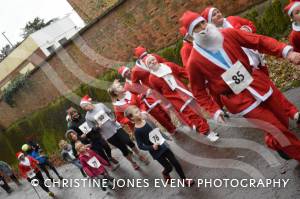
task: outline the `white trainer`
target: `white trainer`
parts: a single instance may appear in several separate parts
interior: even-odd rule
[[[220,138],[218,134],[212,131],[211,132],[210,131],[208,135],[206,135],[207,139],[211,142],[215,142]]]

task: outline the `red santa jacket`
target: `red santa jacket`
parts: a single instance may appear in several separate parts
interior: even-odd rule
[[[141,84],[147,87],[150,87],[149,82],[149,77],[150,73],[146,66],[142,63],[140,59],[139,58],[136,62],[136,65],[132,68],[131,75],[131,80],[133,84]],[[156,58],[159,63],[167,62],[167,60],[163,58],[156,54],[150,54],[152,55]]]
[[[141,89],[137,90],[135,89],[138,87],[134,86],[133,87],[132,81],[126,79],[126,81],[124,87],[125,90],[130,92],[135,95],[139,102],[140,103],[139,106],[141,110],[144,110],[148,112],[152,110],[153,108],[161,103],[161,100],[155,99],[153,96],[153,94],[148,96],[146,96],[147,87],[146,87],[142,85],[137,86]],[[144,92],[141,92],[142,91]]]
[[[99,155],[92,150],[88,149],[87,150],[88,154],[79,154],[79,160],[83,167],[83,169],[88,176],[92,178],[95,177],[96,177],[102,174],[106,171],[104,165],[107,166],[109,165],[107,161]]]
[[[23,178],[28,178],[27,173],[31,171],[32,170],[34,170],[35,173],[39,172],[40,170],[38,166],[39,162],[35,159],[29,156],[26,156],[25,158],[27,163],[26,163],[23,161],[20,162],[18,166],[20,173]]]
[[[187,78],[187,73],[185,69],[171,62],[164,62],[166,63],[161,63],[171,70],[167,73],[172,75],[174,78],[178,87],[172,89],[171,87],[164,78],[159,75],[161,74],[156,74],[153,72],[150,73],[149,80],[150,86],[155,90],[161,94],[168,100],[171,102],[174,107],[178,110],[179,110],[185,107],[182,106],[186,106],[193,98],[192,94],[187,87],[181,80],[183,78]]]
[[[195,43],[189,59],[187,71],[188,70],[190,81],[192,91],[199,104],[212,113],[219,113],[219,108],[211,99],[208,95],[205,89],[205,80],[207,80],[210,88],[216,93],[220,95],[223,103],[231,113],[243,115],[257,107],[262,101],[264,101],[270,97],[272,93],[271,84],[270,80],[262,71],[254,69],[249,63],[248,59],[241,46],[252,49],[256,49],[263,53],[265,53],[279,57],[286,56],[288,52],[292,47],[278,41],[272,38],[234,29],[221,29],[224,39],[223,48],[232,64],[240,61],[251,74],[254,80],[247,89],[238,94],[234,94],[227,84],[224,81],[221,76],[227,69],[219,62],[203,54],[203,49],[201,48]]]
[[[187,63],[191,52],[193,47],[192,43],[185,41],[183,41],[183,44],[181,49],[180,52],[181,57],[184,68],[187,66]]]
[[[126,117],[124,115],[125,110],[131,105],[135,105],[140,108],[141,111],[146,111],[146,107],[144,103],[142,103],[140,98],[136,95],[131,93],[130,91],[126,91],[124,98],[113,102],[113,107],[115,112],[116,118],[116,119],[119,123],[123,125],[127,125],[132,129],[134,128],[134,124]]]
[[[256,33],[256,28],[254,24],[254,23],[247,19],[237,16],[228,16],[228,17],[224,19],[223,27],[225,28],[229,28],[231,27],[225,27],[229,24],[226,23],[229,22],[232,27],[231,28],[240,29],[243,27],[247,28],[250,32],[255,33]]]
[[[293,23],[292,27],[292,31],[289,36],[289,41],[292,46],[293,46],[294,50],[294,51],[299,52],[300,52],[300,26],[299,26],[294,23]]]

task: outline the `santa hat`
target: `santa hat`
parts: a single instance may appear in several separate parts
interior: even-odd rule
[[[80,102],[80,106],[82,107],[88,104],[91,104],[92,99],[87,95],[86,95],[83,97],[82,98]]]
[[[296,0],[290,0],[290,2],[284,9],[284,10],[291,18],[293,10],[297,7],[300,6],[300,1]]]
[[[179,28],[179,32],[181,35],[185,37],[187,35],[187,31],[185,27],[183,27],[183,26]]]
[[[130,70],[129,69],[129,68],[125,66],[121,66],[118,70],[118,72],[123,78],[125,74],[125,73]]]
[[[135,57],[139,58],[147,54],[147,52],[146,48],[143,47],[143,46],[139,46],[134,49],[134,53]]]
[[[18,159],[23,155],[25,154],[22,152],[17,152],[16,155],[17,159]]]
[[[143,62],[146,66],[147,68],[148,66],[148,62],[150,58],[155,58],[156,60],[155,56],[154,56],[150,54],[146,55],[145,58],[144,56],[142,60]]]
[[[214,10],[217,9],[217,8],[210,6],[206,8],[201,12],[201,16],[209,23],[212,23],[212,15]]]
[[[180,22],[181,26],[185,27],[189,35],[192,35],[194,29],[196,25],[203,21],[205,21],[205,19],[197,13],[190,11],[186,11],[182,16],[180,19]]]

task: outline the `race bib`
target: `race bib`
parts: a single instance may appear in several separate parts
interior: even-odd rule
[[[156,128],[152,130],[149,134],[149,139],[151,142],[151,143],[159,145],[162,145],[165,141],[165,139],[160,132],[159,128]]]
[[[37,175],[36,174],[33,169],[31,170],[26,173],[28,178],[32,179],[33,178]]]
[[[226,83],[236,95],[240,93],[245,89],[252,83],[253,79],[251,75],[246,69],[241,62],[237,61],[233,66],[221,75],[223,79]]]
[[[83,124],[79,126],[79,129],[85,134],[89,133],[89,132],[93,129],[89,127],[87,123],[88,122],[84,122]]]
[[[87,161],[88,165],[92,167],[93,168],[94,168],[98,169],[101,165],[101,164],[98,159],[94,156],[92,158]]]
[[[98,123],[99,127],[100,127],[106,122],[111,119],[110,118],[102,109],[100,112],[99,110],[98,114],[97,112],[94,118],[97,123]]]

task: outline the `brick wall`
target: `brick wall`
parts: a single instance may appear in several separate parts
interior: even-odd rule
[[[12,123],[21,118],[47,105],[63,93],[76,88],[83,82],[89,82],[94,77],[102,73],[104,65],[112,66],[116,65],[120,61],[128,61],[132,54],[132,48],[140,44],[145,46],[150,49],[156,50],[174,43],[179,37],[177,32],[178,28],[178,20],[184,11],[190,9],[195,11],[199,11],[204,7],[212,2],[226,14],[234,14],[244,10],[252,5],[264,1],[262,0],[217,0],[213,1],[209,0],[148,0],[126,0],[107,14],[97,19],[80,33],[80,36],[75,38],[62,49],[57,51],[55,55],[51,57],[34,72],[30,78],[31,86],[20,90],[14,97],[16,101],[16,107],[12,108],[2,101],[0,103],[0,126],[8,127]],[[83,0],[68,0],[78,5],[82,5],[81,9],[86,10],[89,5],[82,2],[91,2]],[[53,80],[49,80],[49,74]]]

